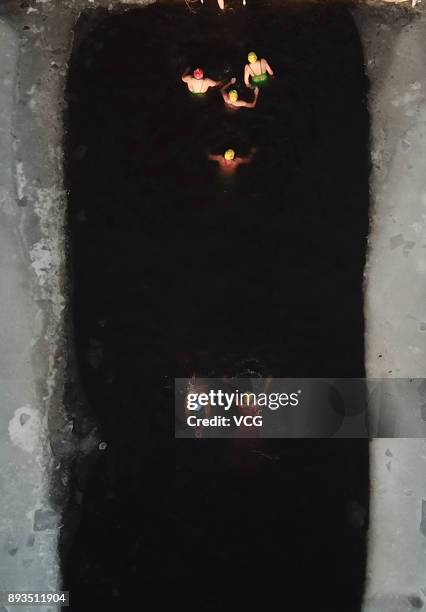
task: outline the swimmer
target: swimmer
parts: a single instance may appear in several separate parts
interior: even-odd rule
[[[233,109],[244,108],[252,109],[256,107],[259,91],[257,87],[254,90],[254,98],[252,102],[247,102],[239,99],[237,90],[233,89],[228,92],[226,90],[228,87],[236,82],[236,78],[234,77],[226,84],[221,88],[221,93],[226,106]]]
[[[269,76],[273,76],[274,73],[265,58],[258,59],[256,54],[252,50],[248,55],[248,64],[245,65],[244,72],[244,81],[246,86],[250,88],[254,86],[264,85],[269,80]]]
[[[192,75],[187,72],[184,73],[181,78],[183,82],[187,84],[188,90],[194,95],[200,96],[205,94],[209,88],[215,87],[220,85],[223,83],[220,81],[215,81],[209,78],[205,78],[203,70],[201,68],[197,68],[193,71]]]
[[[224,176],[230,176],[234,174],[237,168],[241,165],[250,163],[257,149],[252,148],[250,154],[245,157],[238,157],[233,149],[227,149],[223,155],[216,155],[208,154],[208,160],[218,162],[220,171]]]

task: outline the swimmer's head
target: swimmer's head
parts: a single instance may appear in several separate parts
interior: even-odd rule
[[[229,96],[229,100],[234,103],[235,102],[238,100],[238,92],[235,90],[230,90],[228,96]]]
[[[196,68],[193,73],[193,77],[198,80],[203,79],[204,75],[204,73],[202,69],[200,68]]]
[[[258,59],[256,53],[252,51],[248,54],[248,62],[251,64],[255,63],[257,60]]]
[[[235,151],[232,149],[227,149],[224,154],[224,156],[225,160],[230,161],[234,160],[235,156]]]

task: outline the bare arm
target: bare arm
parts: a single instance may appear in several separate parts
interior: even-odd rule
[[[248,102],[241,100],[237,100],[236,102],[232,102],[232,106],[240,108],[254,108],[255,104],[254,106],[253,102]]]
[[[256,107],[259,92],[259,88],[257,86],[254,91],[254,98],[252,102],[237,101],[234,105],[241,106],[252,109]]]
[[[220,157],[222,156],[218,155],[208,154],[208,158],[211,162],[212,161],[220,162],[222,158]]]
[[[232,102],[231,105],[236,108],[244,108],[251,109],[255,108],[257,100],[256,97],[253,102],[248,102],[241,100],[237,100],[236,102]]]
[[[207,88],[216,87],[222,84],[222,82],[220,81],[216,81],[212,79],[208,78],[206,78],[205,81]]]
[[[270,66],[266,60],[264,58],[263,62],[264,60],[265,69],[269,75],[273,76],[274,73],[273,72]]]
[[[234,76],[231,80],[223,85],[220,90],[222,94],[223,97],[225,93],[225,91],[230,85],[235,83],[236,82],[236,78]]]
[[[252,148],[249,154],[245,157],[239,157],[237,161],[238,165],[245,164],[247,164],[251,162],[256,151],[256,149],[254,148]]]
[[[244,81],[245,85],[249,88],[251,87],[250,82],[250,72],[249,67],[246,63],[244,70]]]
[[[189,82],[191,78],[188,74],[184,73],[181,78],[182,81],[186,83],[188,83]]]

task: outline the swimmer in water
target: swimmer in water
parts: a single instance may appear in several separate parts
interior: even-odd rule
[[[251,88],[261,86],[267,83],[270,77],[274,74],[266,59],[264,58],[258,59],[255,52],[251,51],[248,55],[248,64],[245,65],[244,72],[244,81],[247,87]]]
[[[218,162],[220,171],[224,176],[230,176],[234,174],[237,168],[241,165],[250,163],[257,149],[252,148],[250,154],[245,157],[238,157],[233,149],[227,149],[223,155],[216,155],[208,154],[208,160]]]
[[[193,95],[198,96],[202,96],[207,92],[209,88],[216,87],[223,83],[220,81],[215,81],[209,78],[205,78],[203,70],[200,68],[196,68],[192,74],[184,73],[181,78],[183,82],[187,84],[188,89]]]
[[[239,100],[238,96],[238,92],[234,89],[226,91],[228,87],[236,82],[236,78],[234,77],[226,84],[221,88],[221,93],[226,106],[229,108],[234,109],[245,108],[252,109],[256,107],[259,91],[258,87],[255,87],[254,92],[254,98],[252,102],[247,102],[243,100]]]

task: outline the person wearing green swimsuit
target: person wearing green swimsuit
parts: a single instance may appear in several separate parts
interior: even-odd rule
[[[264,58],[258,59],[258,58],[255,52],[251,51],[248,55],[248,64],[245,65],[244,72],[244,81],[246,86],[250,88],[262,86],[268,82],[270,76],[274,74],[266,59]]]
[[[209,88],[216,87],[223,83],[220,81],[215,81],[209,78],[204,78],[204,71],[200,68],[196,68],[192,74],[184,73],[181,78],[183,82],[187,84],[188,90],[195,96],[203,96],[207,92]]]

